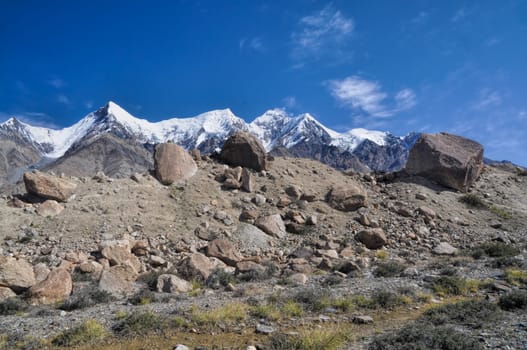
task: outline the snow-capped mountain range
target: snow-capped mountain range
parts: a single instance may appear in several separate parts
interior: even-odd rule
[[[89,114],[72,126],[58,130],[29,125],[13,117],[0,125],[0,139],[16,140],[35,150],[41,156],[51,161],[60,159],[68,156],[104,135],[111,135],[119,139],[140,144],[148,148],[157,143],[171,141],[189,149],[198,148],[204,153],[209,153],[220,147],[227,137],[237,131],[247,131],[257,136],[269,152],[288,155],[314,158],[323,161],[339,168],[349,167],[350,161],[335,162],[335,155],[340,155],[347,159],[357,160],[374,170],[393,170],[403,166],[408,149],[414,142],[417,134],[411,134],[405,137],[396,137],[387,132],[353,129],[343,133],[339,133],[324,126],[308,113],[293,116],[280,109],[269,110],[249,123],[238,117],[229,109],[215,110],[188,118],[173,118],[157,122],[136,118],[114,102],[108,102],[105,106]],[[378,156],[372,157],[371,153],[380,154],[384,149],[389,158],[379,162]],[[366,149],[369,154],[363,154]]]

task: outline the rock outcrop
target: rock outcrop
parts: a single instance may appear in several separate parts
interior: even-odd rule
[[[437,182],[442,185],[448,187],[464,192],[474,183],[480,174],[483,168],[483,149],[482,145],[474,141],[459,136],[446,133],[439,133],[437,134],[423,134],[410,151],[408,161],[405,169],[409,174],[422,176]]]
[[[65,268],[57,268],[49,273],[46,279],[40,282],[29,289],[29,297],[32,304],[52,304],[60,302],[66,299],[71,294],[73,285],[70,273]]]
[[[155,173],[157,178],[162,184],[167,185],[192,177],[197,172],[197,166],[191,155],[184,148],[172,143],[163,143],[156,146],[155,150],[154,159]]]
[[[358,209],[366,205],[367,195],[364,189],[363,189],[357,184],[349,184],[345,185],[341,185],[333,187],[327,197],[328,204],[335,209],[342,211],[353,211]]]
[[[219,156],[221,161],[234,167],[239,166],[249,168],[258,171],[266,170],[268,168],[267,155],[264,147],[260,141],[254,136],[248,133],[243,132],[239,132],[228,138],[224,145]]]
[[[23,178],[27,192],[33,195],[40,197],[63,202],[67,201],[74,193],[75,189],[77,188],[77,184],[67,180],[37,171],[25,172]]]

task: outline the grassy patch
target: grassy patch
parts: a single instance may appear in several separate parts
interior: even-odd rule
[[[513,291],[507,294],[500,297],[498,304],[503,310],[510,311],[519,310],[523,310],[527,309],[527,291],[522,291],[516,290],[518,291]]]
[[[259,305],[251,307],[250,312],[251,316],[268,320],[273,321],[280,319],[281,315],[280,309],[275,306],[271,304],[266,304],[268,305]]]
[[[507,282],[514,285],[519,286],[524,285],[522,284],[527,284],[527,271],[522,270],[518,269],[507,269],[505,272],[505,277]]]
[[[378,263],[376,268],[373,274],[377,277],[399,277],[407,267],[406,265],[396,261],[388,261],[386,262]]]
[[[294,301],[290,300],[287,300],[280,308],[281,312],[285,315],[289,317],[299,317],[303,315],[303,311],[302,306],[298,303]]]
[[[459,295],[468,295],[466,294],[477,292],[479,285],[479,281],[466,279],[456,276],[439,276],[435,281],[432,286],[435,293],[440,296]]]
[[[249,310],[249,306],[241,303],[231,303],[214,309],[205,311],[199,310],[195,306],[191,310],[191,318],[197,325],[202,326],[214,327],[220,324],[230,324],[243,321],[247,318],[247,313]]]
[[[380,260],[385,260],[387,259],[389,255],[387,251],[385,250],[377,250],[375,253],[375,257],[379,259]]]
[[[503,208],[498,207],[495,205],[489,205],[488,207],[489,211],[490,211],[496,215],[504,219],[509,219],[512,217],[512,213]]]
[[[120,320],[120,321],[113,329],[116,334],[124,336],[131,336],[144,335],[156,332],[160,332],[166,329],[168,325],[167,321],[164,317],[157,315],[150,311],[129,314]]]
[[[54,338],[52,342],[54,345],[67,347],[80,345],[83,344],[92,344],[101,341],[109,334],[105,327],[95,320],[91,319],[86,321],[79,326],[66,331]]]
[[[274,350],[336,350],[341,348],[347,340],[345,333],[337,329],[314,329],[312,330],[306,330],[295,336],[277,335],[273,335],[270,340],[269,349]]]
[[[501,242],[487,242],[480,245],[473,249],[471,255],[476,259],[478,259],[485,255],[486,256],[496,258],[514,257],[520,253],[519,249],[512,245]]]

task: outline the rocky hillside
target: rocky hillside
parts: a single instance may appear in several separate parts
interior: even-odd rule
[[[4,195],[0,202],[0,313],[0,336],[4,344],[40,348],[80,346],[114,349],[117,343],[129,349],[151,348],[208,349],[219,346],[274,349],[294,348],[308,349],[307,340],[319,349],[381,349],[405,343],[432,349],[443,341],[461,348],[488,349],[526,347],[527,273],[527,176],[489,166],[482,167],[459,193],[450,186],[457,183],[418,174],[425,169],[373,176],[340,171],[313,160],[298,158],[268,157],[260,151],[265,147],[245,134],[234,140],[215,159],[197,154],[178,156],[183,151],[173,144],[156,150],[156,177],[145,171],[120,180],[100,173],[92,177],[66,175],[59,177],[39,172],[25,174],[26,190],[19,195]],[[427,166],[441,167],[443,176],[458,173],[475,158],[461,151],[456,154],[448,154]],[[447,170],[446,156],[467,161],[455,169]],[[442,135],[427,144],[441,151]]]

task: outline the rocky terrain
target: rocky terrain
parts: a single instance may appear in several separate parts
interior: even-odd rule
[[[119,349],[396,349],[412,345],[416,348],[457,349],[518,349],[527,347],[527,224],[527,174],[520,169],[483,165],[481,146],[459,147],[469,141],[442,134],[427,136],[410,152],[411,165],[406,171],[384,174],[343,172],[314,160],[267,155],[260,141],[243,132],[229,139],[217,157],[202,156],[197,150],[189,153],[173,143],[157,145],[154,159],[155,169],[119,179],[99,173],[89,178],[65,173],[27,172],[16,193],[3,193],[0,202],[0,348],[34,349],[64,347]]]

